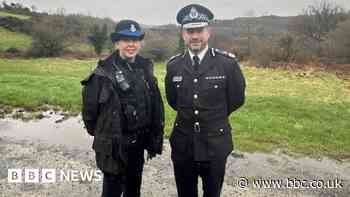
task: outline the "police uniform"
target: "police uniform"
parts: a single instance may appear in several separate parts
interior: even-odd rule
[[[229,115],[243,105],[245,96],[245,81],[239,66],[233,54],[216,49],[206,47],[199,55],[199,63],[192,59],[193,54],[188,50],[185,53],[172,57],[167,64],[167,72],[165,80],[166,97],[169,104],[177,113],[170,139],[171,148],[172,148],[171,156],[174,166],[175,178],[179,197],[188,197],[197,196],[197,186],[198,176],[202,177],[204,194],[205,197],[219,197],[224,177],[226,160],[227,157],[233,149],[232,135],[229,120]],[[211,12],[204,7],[196,4],[187,6],[180,11],[177,18],[184,28],[193,28],[206,26],[212,17]]]
[[[81,82],[84,86],[83,91],[83,103],[82,116],[86,127],[89,134],[94,136],[93,148],[96,153],[96,161],[97,167],[101,169],[104,174],[102,197],[117,197],[122,195],[128,197],[139,197],[142,179],[142,174],[144,162],[144,151],[145,149],[153,156],[162,152],[163,133],[164,123],[164,112],[162,99],[153,72],[153,65],[150,60],[136,54],[135,62],[128,62],[119,56],[119,51],[116,51],[104,60],[100,61],[98,65],[91,75]],[[111,34],[112,41],[115,42],[122,38],[143,39],[144,35],[136,21],[124,20],[117,24],[115,32]]]

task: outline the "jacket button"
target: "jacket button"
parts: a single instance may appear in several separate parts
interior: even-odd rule
[[[198,109],[197,111],[196,109],[194,112],[195,115],[198,115],[199,113]]]
[[[224,129],[220,128],[219,130],[220,132],[224,132]]]
[[[199,95],[195,94],[193,95],[194,99],[197,99],[199,97],[197,96]]]
[[[178,88],[181,86],[179,85],[175,86]]]
[[[218,88],[218,85],[214,85],[214,88]]]
[[[199,82],[198,81],[198,79],[196,78],[192,81],[195,83]]]

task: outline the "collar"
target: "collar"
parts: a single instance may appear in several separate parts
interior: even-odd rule
[[[128,64],[133,63],[135,63],[138,55],[135,56],[132,60],[133,61],[129,61],[129,60],[125,58],[120,55],[120,51],[118,50],[116,50],[115,53],[116,56],[119,61],[125,63],[130,63]]]
[[[208,50],[208,44],[201,52],[196,55],[199,57],[199,62],[200,64],[203,59],[205,55]],[[195,55],[191,50],[187,50],[189,51],[189,54],[191,59],[192,65],[193,63],[193,56],[195,56]]]
[[[128,67],[132,66],[130,67],[136,67],[140,61],[140,59],[138,55],[135,56],[134,61],[130,62],[126,59],[122,58],[119,54],[119,53],[118,49],[114,54],[114,63],[118,64],[122,66]]]

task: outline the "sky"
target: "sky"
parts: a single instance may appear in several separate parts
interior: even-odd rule
[[[13,2],[18,2],[28,6],[34,5],[39,11],[45,11],[51,13],[57,13],[57,11],[63,9],[66,14],[75,13],[100,17],[108,17],[118,21],[122,19],[133,19],[143,24],[150,25],[176,24],[176,14],[178,10],[187,5],[193,3],[197,3],[208,7],[214,14],[215,19],[231,19],[242,16],[256,16],[269,15],[290,16],[302,13],[302,10],[308,6],[320,1],[322,0],[191,0],[193,1],[185,0],[154,0],[150,1],[142,0],[137,1],[133,0],[49,0],[4,0],[8,3]],[[329,0],[332,2],[350,11],[350,0]]]

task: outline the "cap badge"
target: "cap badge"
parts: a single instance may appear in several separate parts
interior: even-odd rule
[[[195,19],[193,18],[198,18],[199,14],[195,7],[192,7],[189,14],[190,18]]]
[[[130,27],[130,31],[132,32],[136,32],[136,28],[134,24],[131,24]]]

